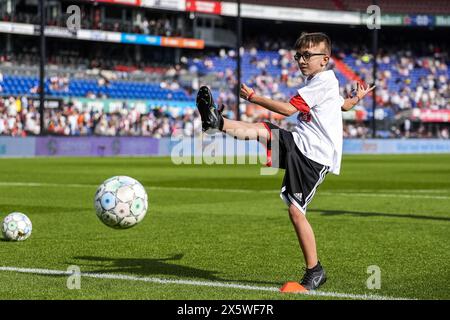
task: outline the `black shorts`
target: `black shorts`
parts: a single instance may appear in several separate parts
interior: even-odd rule
[[[295,143],[292,133],[268,122],[263,123],[270,134],[270,141],[267,142],[268,165],[286,170],[282,184],[280,196],[289,207],[292,203],[305,215],[306,211],[308,205],[311,201],[318,187],[323,181],[329,170],[329,167],[318,163],[304,156],[298,148]]]

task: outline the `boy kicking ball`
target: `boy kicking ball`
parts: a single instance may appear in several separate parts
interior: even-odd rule
[[[198,92],[196,104],[201,116],[203,130],[216,132],[220,130],[238,139],[247,139],[258,140],[266,146],[270,166],[285,169],[280,195],[288,207],[289,215],[295,229],[306,264],[306,271],[300,282],[302,290],[314,290],[320,287],[327,279],[325,271],[318,258],[314,233],[306,217],[307,206],[311,202],[316,190],[329,172],[338,175],[340,171],[343,139],[342,112],[349,110],[374,88],[357,84],[356,96],[344,100],[339,93],[339,83],[333,71],[326,69],[331,53],[331,41],[325,33],[305,33],[298,38],[293,48],[297,51],[294,57],[305,79],[305,83],[288,102],[281,102],[255,95],[254,90],[243,84],[240,91],[240,97],[252,103],[257,104],[273,112],[288,116],[298,113],[296,126],[292,132],[280,128],[269,122],[257,123],[249,123],[222,118],[221,111],[217,109],[210,91],[205,85]],[[278,148],[272,147],[278,144]]]

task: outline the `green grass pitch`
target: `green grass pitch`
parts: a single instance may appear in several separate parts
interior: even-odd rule
[[[174,165],[169,158],[38,158],[34,159],[0,159],[0,219],[15,210],[27,214],[33,222],[33,233],[27,241],[15,243],[0,240],[0,267],[66,270],[71,265],[78,265],[82,272],[123,275],[135,277],[235,284],[275,288],[287,281],[298,281],[302,275],[303,259],[285,206],[278,193],[283,173],[273,176],[261,176],[259,165]],[[193,285],[189,282],[161,283],[116,279],[81,277],[81,289],[67,289],[67,276],[0,271],[0,300],[9,299],[315,299],[350,298],[349,294],[422,299],[450,299],[450,155],[402,155],[348,156],[343,159],[341,176],[328,175],[308,209],[308,217],[315,232],[319,256],[328,274],[328,281],[319,291],[326,293],[340,293],[345,295],[311,296],[227,287]],[[97,185],[113,175],[128,175],[138,180],[145,186],[149,196],[149,210],[143,222],[129,230],[113,230],[102,224],[96,217],[93,206],[93,198]],[[381,289],[367,289],[368,266],[377,265],[381,271]]]

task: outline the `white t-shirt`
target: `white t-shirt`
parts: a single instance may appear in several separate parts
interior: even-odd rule
[[[343,124],[341,107],[343,106],[344,100],[339,93],[339,84],[337,78],[332,70],[317,73],[311,80],[307,80],[304,86],[298,90],[298,93],[308,105],[311,108],[309,114],[300,113],[297,118],[297,124],[293,132],[294,141],[299,149],[305,156],[314,161],[330,167],[329,171],[334,174],[338,175],[340,171],[343,141]]]

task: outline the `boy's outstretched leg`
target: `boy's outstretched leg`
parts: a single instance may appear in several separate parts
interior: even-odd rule
[[[269,133],[266,128],[262,123],[248,123],[241,121],[230,120],[222,117],[223,106],[220,108],[217,107],[212,96],[212,94],[208,87],[202,85],[197,95],[196,104],[200,114],[202,122],[202,127],[203,131],[208,131],[213,132],[219,130],[239,139],[255,140],[259,140],[264,143],[269,137]]]
[[[269,138],[270,133],[262,123],[247,123],[247,122],[231,120],[224,118],[224,122],[223,131],[229,135],[241,140],[258,140],[264,144],[266,144],[266,142]]]
[[[325,271],[318,260],[314,233],[306,217],[295,205],[291,204],[289,207],[289,215],[297,235],[299,243],[305,259],[306,267],[306,271],[300,283],[305,289],[310,290],[316,289],[321,285],[326,282],[326,275]]]

